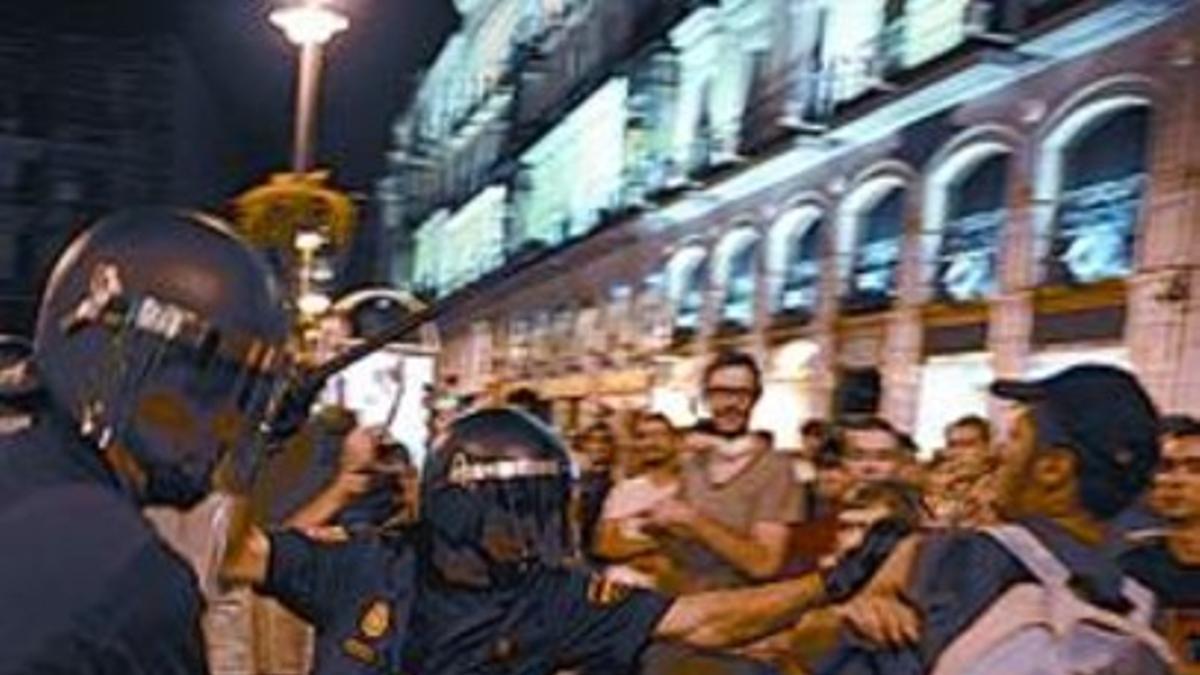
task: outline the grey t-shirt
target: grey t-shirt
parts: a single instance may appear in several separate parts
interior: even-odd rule
[[[740,533],[748,535],[755,523],[792,524],[803,520],[803,491],[793,478],[791,466],[787,459],[769,450],[762,450],[748,460],[747,464],[724,481],[714,481],[709,465],[709,453],[698,453],[683,463],[681,498],[706,516]],[[748,585],[753,581],[715,553],[697,542],[673,540],[666,545],[672,557],[683,567],[687,592]]]

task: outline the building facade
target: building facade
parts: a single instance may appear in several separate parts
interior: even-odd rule
[[[984,385],[994,377],[1045,373],[1082,359],[1114,362],[1136,369],[1163,409],[1200,412],[1200,38],[1200,4],[1191,0],[753,0],[588,2],[479,0],[458,2],[464,21],[425,79],[410,111],[396,123],[391,175],[380,185],[395,253],[397,280],[437,298],[446,374],[471,393],[531,386],[554,400],[557,422],[572,429],[600,409],[652,406],[685,423],[699,414],[697,376],[706,358],[717,349],[740,347],[764,363],[766,395],[755,420],[788,447],[804,418],[832,414],[840,391],[859,382],[881,382],[881,412],[931,447],[951,416],[990,411]]]

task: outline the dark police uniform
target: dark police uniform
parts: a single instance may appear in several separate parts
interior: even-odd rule
[[[399,673],[403,666],[403,648],[416,587],[413,547],[398,532],[380,536],[360,535],[345,543],[329,544],[314,541],[295,531],[270,533],[270,557],[266,579],[260,590],[275,598],[316,628],[314,672],[320,674]]]
[[[946,647],[1014,583],[1035,582],[1033,577],[1014,556],[987,534],[966,531],[931,536],[923,544],[906,597],[914,604],[923,621],[919,644],[903,649],[883,649],[862,644],[847,638],[816,670],[822,675],[918,675],[930,671]],[[1050,521],[1033,519],[1021,522],[1074,574],[1073,587],[1095,604],[1118,611],[1127,603],[1121,591],[1123,571],[1103,548],[1089,547],[1068,535]]]
[[[208,672],[199,623],[203,603],[191,568],[159,539],[130,496],[101,461],[95,449],[77,437],[74,424],[62,416],[41,409],[31,429],[0,437],[0,596],[0,674],[83,673],[169,675]]]
[[[517,587],[500,590],[472,590],[445,586],[419,570],[413,545],[402,538],[358,537],[342,545],[314,542],[295,532],[271,533],[271,554],[267,579],[262,588],[314,623],[318,630],[317,673],[420,673],[424,675],[459,675],[505,673],[536,675],[570,668],[589,673],[621,673],[631,668],[672,601],[651,592],[619,586],[582,571],[549,568],[532,574]]]

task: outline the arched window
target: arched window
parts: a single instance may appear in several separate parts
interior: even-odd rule
[[[935,298],[942,301],[960,302],[981,299],[996,290],[1001,231],[1007,215],[1006,201],[1009,155],[996,153],[978,162],[949,183],[945,197],[945,210],[934,265],[933,288]]]
[[[699,330],[702,317],[708,273],[707,252],[702,246],[695,245],[684,248],[675,253],[667,264],[665,277],[666,287],[666,298],[673,312],[672,328],[675,339],[686,339],[691,337]]]
[[[904,190],[898,186],[889,189],[878,197],[857,215],[855,226],[856,239],[852,255],[847,291],[843,306],[850,311],[870,311],[888,308],[897,295],[904,226]]]
[[[1049,236],[1046,263],[1046,281],[1050,283],[1089,283],[1127,276],[1133,268],[1135,240],[1142,202],[1147,182],[1150,112],[1147,106],[1127,106],[1088,121],[1061,147],[1059,188],[1057,207]]]
[[[754,321],[756,283],[758,274],[758,239],[753,239],[744,243],[732,253],[726,265],[724,284],[725,289],[721,315],[723,327],[742,329],[750,327]]]
[[[681,331],[694,333],[699,330],[704,301],[705,282],[708,275],[706,262],[702,260],[696,262],[683,276],[677,297],[674,326],[677,333]]]
[[[821,256],[822,221],[818,219],[799,229],[787,241],[786,258],[782,272],[783,276],[776,307],[780,314],[811,316],[816,310],[819,297]]]

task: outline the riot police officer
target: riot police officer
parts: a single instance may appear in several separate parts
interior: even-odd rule
[[[199,619],[201,602],[193,572],[156,535],[139,510],[145,505],[192,506],[209,492],[215,467],[227,454],[247,447],[271,396],[274,371],[287,330],[286,316],[266,265],[222,221],[200,214],[145,208],[103,218],[73,242],[58,261],[43,296],[34,342],[32,374],[43,394],[35,398],[30,428],[0,437],[0,599],[0,673],[206,673]]]
[[[418,672],[434,675],[504,672],[538,675],[569,669],[598,673],[627,672],[651,639],[669,640],[700,648],[718,649],[742,643],[776,629],[815,605],[845,598],[870,575],[902,531],[882,528],[861,548],[831,572],[767,586],[693,595],[671,600],[650,591],[632,589],[595,574],[565,566],[570,538],[567,521],[570,465],[565,447],[549,429],[528,415],[509,409],[488,409],[458,419],[428,459],[422,478],[420,523],[414,528],[340,543],[316,542],[297,532],[253,532],[231,549],[226,578],[252,582],[313,622],[318,632],[317,673],[375,673]]]

